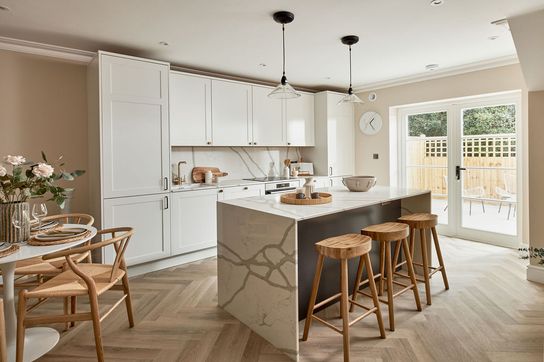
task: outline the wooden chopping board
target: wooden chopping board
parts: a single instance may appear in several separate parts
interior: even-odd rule
[[[208,170],[212,172],[215,181],[218,177],[228,176],[228,173],[219,171],[219,168],[215,167],[194,167],[192,170],[192,176],[193,182],[198,183],[203,183],[205,180],[205,174]]]

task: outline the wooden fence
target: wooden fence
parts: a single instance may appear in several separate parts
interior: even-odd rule
[[[493,135],[463,136],[463,166],[467,168],[463,173],[463,187],[465,196],[499,199],[503,191],[512,194],[516,194],[516,134],[499,134]],[[407,164],[407,187],[430,189],[435,196],[447,195],[447,164],[448,148],[446,137],[408,137],[406,158]]]

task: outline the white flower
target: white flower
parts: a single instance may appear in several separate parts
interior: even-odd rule
[[[32,172],[36,177],[50,178],[54,171],[54,168],[48,164],[44,163],[38,163],[37,165],[32,168]]]
[[[22,164],[26,162],[26,160],[23,156],[17,155],[13,156],[11,155],[7,155],[4,160],[8,163],[14,166],[17,166]]]
[[[5,169],[4,167],[0,165],[0,177],[2,177],[6,175],[7,173],[6,167]]]

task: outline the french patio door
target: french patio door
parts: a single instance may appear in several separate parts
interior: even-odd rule
[[[520,96],[518,92],[512,93],[452,101],[399,109],[399,151],[398,158],[400,165],[399,184],[404,187],[432,190],[432,212],[438,215],[439,232],[446,235],[511,247],[516,247],[519,243],[521,231],[521,199]]]

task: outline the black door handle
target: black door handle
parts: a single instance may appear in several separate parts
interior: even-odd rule
[[[462,167],[458,165],[457,165],[455,169],[456,179],[460,181],[461,171],[465,171],[467,169],[463,167]]]

